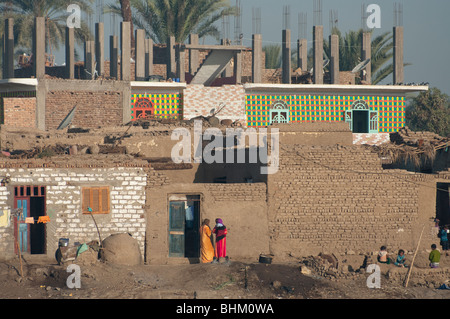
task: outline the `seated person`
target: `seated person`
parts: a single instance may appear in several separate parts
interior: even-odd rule
[[[380,249],[380,251],[377,257],[378,262],[383,263],[390,264],[390,258],[388,256],[387,250],[385,246],[382,246]]]
[[[394,263],[396,266],[401,267],[408,267],[405,264],[406,258],[404,250],[400,249],[398,253],[397,257]]]

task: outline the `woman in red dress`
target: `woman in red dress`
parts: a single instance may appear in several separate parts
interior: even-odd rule
[[[222,219],[216,219],[216,224],[212,232],[216,235],[216,239],[215,256],[218,262],[221,257],[223,258],[227,258],[226,251],[226,241],[227,229],[225,225],[223,225],[223,223]]]

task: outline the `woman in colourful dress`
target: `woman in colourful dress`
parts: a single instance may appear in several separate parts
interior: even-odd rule
[[[215,252],[214,249],[212,241],[212,233],[209,225],[210,221],[209,219],[205,219],[202,224],[200,228],[200,235],[201,257],[201,262],[204,263],[210,263],[213,261]]]
[[[221,257],[223,258],[227,258],[226,251],[226,241],[227,229],[225,225],[223,225],[223,223],[222,219],[216,219],[216,224],[213,230],[213,232],[216,236],[216,241],[215,258],[216,256],[218,262]]]

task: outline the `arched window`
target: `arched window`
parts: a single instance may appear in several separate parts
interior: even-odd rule
[[[353,133],[378,133],[378,112],[370,110],[369,105],[365,101],[361,100],[356,100],[353,104],[351,109],[344,112],[344,120],[348,123],[350,128]]]
[[[154,107],[152,102],[147,98],[140,98],[135,102],[134,107],[135,119],[139,119],[150,118],[154,115]]]
[[[290,112],[289,108],[285,102],[283,101],[277,101],[272,104],[272,105],[270,109],[270,124],[277,123],[289,123],[289,112]]]

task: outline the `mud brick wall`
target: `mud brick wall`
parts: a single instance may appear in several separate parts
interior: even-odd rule
[[[391,251],[401,248],[409,250],[414,248],[414,232],[419,221],[419,186],[410,178],[410,174],[403,171],[383,171],[378,156],[367,149],[357,146],[307,146],[292,145],[280,148],[280,168],[278,173],[268,177],[269,211],[273,253],[279,256],[285,256],[289,254],[307,255],[322,252],[344,253],[349,251],[366,253],[378,250],[381,245],[387,245]]]
[[[4,124],[8,126],[15,127],[21,127],[34,128],[36,120],[36,97],[30,97],[27,98],[23,97],[18,97],[10,98],[4,97],[3,100],[4,120]]]
[[[45,104],[45,125],[46,129],[56,129],[74,107],[78,106],[71,124],[73,125],[86,128],[96,128],[100,126],[104,127],[121,125],[125,117],[124,113],[129,111],[130,90],[128,82],[106,81],[72,80],[46,80],[43,84],[44,89],[40,90],[39,97]]]
[[[74,92],[70,91],[51,91],[47,94],[46,101],[46,128],[55,130],[76,104],[77,108],[72,124],[76,126],[88,128],[98,127],[99,125],[106,126],[122,125],[122,108],[121,104],[122,100],[120,92]]]
[[[95,214],[94,218],[99,228],[102,239],[114,233],[129,233],[138,241],[142,253],[144,252],[145,230],[145,217],[144,213],[145,199],[145,190],[147,179],[144,169],[139,167],[118,167],[114,168],[97,168],[93,169],[85,168],[64,169],[58,168],[32,168],[22,169],[4,168],[0,169],[0,176],[10,176],[10,185],[0,187],[0,210],[11,210],[14,206],[14,186],[23,185],[46,186],[46,213],[50,218],[50,222],[46,224],[46,247],[47,255],[53,258],[58,245],[59,238],[69,238],[71,244],[78,242],[83,243],[99,239],[96,227],[91,216],[86,214],[82,214],[82,187],[99,186],[109,186],[110,195],[110,214]],[[0,227],[0,255],[14,255],[14,238],[13,221],[9,227]]]
[[[252,183],[244,184],[234,183],[232,184],[206,184],[207,188],[209,191],[214,201],[266,201],[266,183]]]
[[[240,121],[245,123],[246,119],[245,112],[245,91],[243,85],[227,85],[220,87],[206,87],[202,85],[188,85],[184,91],[183,101],[184,109],[184,119],[190,119],[201,115],[206,116],[210,115],[210,111],[214,108],[217,112],[223,104],[225,106],[221,112],[216,115],[220,119],[230,119],[234,121]]]
[[[267,212],[266,183],[256,183],[252,184],[236,183],[231,184],[187,183],[181,178],[182,172],[155,171],[149,173],[149,180],[147,188],[147,202],[146,206],[147,222],[146,254],[149,264],[179,263],[188,262],[181,258],[169,257],[168,231],[169,227],[169,200],[172,195],[179,196],[184,194],[193,195],[200,195],[201,200],[200,207],[200,220],[210,219],[210,226],[214,228],[215,218],[222,218],[228,230],[227,241],[227,253],[232,259],[245,258],[257,261],[260,253],[269,253],[269,238]]]

